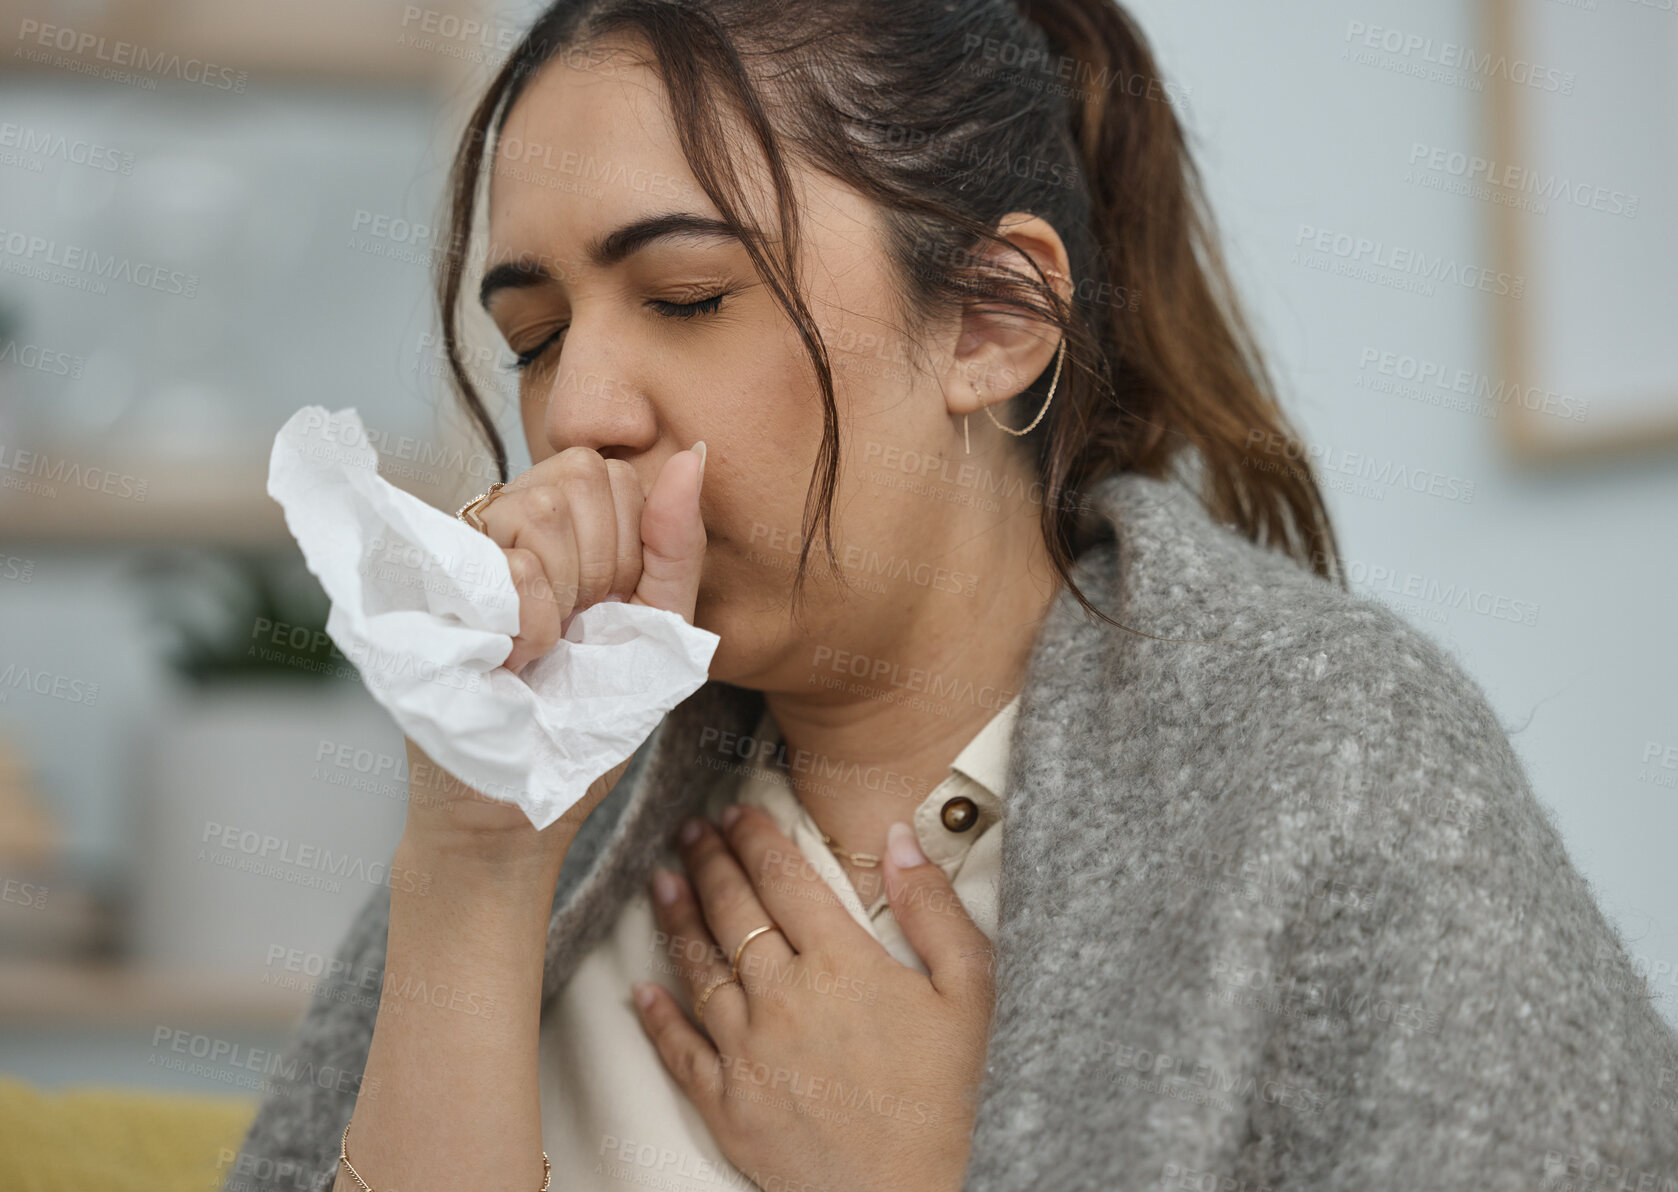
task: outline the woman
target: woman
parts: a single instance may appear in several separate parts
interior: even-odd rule
[[[462,362],[459,302],[476,233],[489,245],[475,296],[514,354],[531,469],[475,508],[523,594],[511,669],[547,652],[576,610],[612,597],[663,607],[721,635],[710,681],[562,820],[538,834],[516,809],[415,779],[398,860],[432,878],[423,892],[381,890],[348,937],[231,1172],[228,1188],[821,1188],[1494,1188],[1678,1178],[1678,1048],[1542,813],[1481,693],[1428,640],[1341,586],[1329,520],[1221,279],[1170,100],[1139,33],[1107,0],[772,0],[581,0],[544,13],[476,109],[455,165],[452,246],[439,289],[456,380],[506,474],[506,452]],[[339,986],[381,973],[377,1014]]]

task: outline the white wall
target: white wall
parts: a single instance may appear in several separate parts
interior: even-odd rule
[[[1464,87],[1396,72],[1398,55],[1377,54],[1381,67],[1348,56],[1353,21],[1487,50],[1477,5],[1445,0],[1292,0],[1282,5],[1229,0],[1136,0],[1129,6],[1156,45],[1165,77],[1188,88],[1187,116],[1227,244],[1294,417],[1307,442],[1474,482],[1472,500],[1456,501],[1391,488],[1379,499],[1344,490],[1326,492],[1346,556],[1368,595],[1388,588],[1368,578],[1385,567],[1396,584],[1456,584],[1504,601],[1502,617],[1389,595],[1408,618],[1448,646],[1482,687],[1511,734],[1540,802],[1552,809],[1572,854],[1678,1024],[1678,875],[1670,856],[1678,837],[1678,787],[1678,771],[1642,761],[1649,746],[1678,747],[1678,456],[1529,476],[1511,465],[1492,420],[1369,389],[1360,356],[1367,347],[1497,378],[1490,332],[1496,296],[1446,284],[1430,297],[1305,267],[1296,254],[1301,225],[1328,228],[1491,268],[1492,206],[1481,199],[1431,190],[1405,179],[1415,143],[1486,153],[1484,97]],[[1552,30],[1532,56],[1575,76],[1580,107],[1608,85],[1666,103],[1673,87],[1641,53],[1616,72],[1606,47],[1671,40],[1678,14],[1624,0],[1599,0],[1595,8],[1531,0],[1517,4]],[[1658,365],[1674,348],[1678,308],[1670,285],[1610,261],[1599,288],[1560,296],[1617,324],[1666,329],[1598,350],[1595,375],[1574,360],[1575,375],[1613,380],[1628,373],[1628,350]],[[1643,163],[1664,146],[1649,144],[1634,121],[1602,121],[1589,167],[1612,178],[1647,176]],[[1630,228],[1651,257],[1672,252],[1678,188],[1646,192]],[[1525,302],[1558,298],[1537,289]],[[1677,139],[1663,149],[1678,161]]]

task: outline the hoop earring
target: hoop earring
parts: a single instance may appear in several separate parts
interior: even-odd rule
[[[1032,421],[1022,429],[1015,430],[1000,423],[991,412],[989,403],[982,408],[997,428],[1016,437],[1026,435],[1037,426],[1044,416],[1055,394],[1064,361],[1066,340],[1063,335],[1057,352],[1056,367],[1044,404]],[[967,454],[971,454],[968,430],[968,416],[964,414],[964,445]]]

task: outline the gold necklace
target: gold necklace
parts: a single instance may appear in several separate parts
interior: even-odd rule
[[[881,858],[877,855],[853,853],[837,845],[830,836],[818,828],[823,841],[834,853],[848,860],[855,866],[859,868],[872,868],[879,866]]]
[[[845,859],[858,868],[875,868],[881,864],[881,856],[874,854],[855,853],[841,847],[824,831],[818,826],[817,830],[823,841],[833,853]],[[813,819],[805,809],[805,814],[814,826]],[[797,797],[795,791],[794,795],[795,801]]]

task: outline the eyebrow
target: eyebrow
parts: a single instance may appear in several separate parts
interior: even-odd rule
[[[704,240],[741,240],[733,226],[723,221],[688,212],[674,212],[651,216],[629,223],[593,240],[586,246],[585,255],[592,264],[602,268],[617,264],[653,242],[668,239]],[[528,255],[495,266],[485,274],[479,290],[480,304],[487,309],[491,297],[501,289],[534,287],[559,280],[557,275],[540,259]]]

